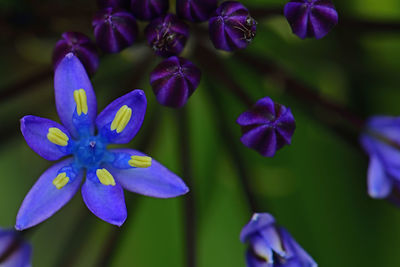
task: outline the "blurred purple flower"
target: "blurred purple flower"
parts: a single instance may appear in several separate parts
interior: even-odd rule
[[[108,53],[116,53],[129,46],[133,44],[137,36],[138,30],[136,21],[134,17],[128,12],[123,9],[108,7],[97,12],[93,19],[92,24],[94,28],[94,33],[96,40],[98,46],[104,51]]]
[[[150,82],[157,99],[160,104],[171,107],[178,108],[183,106],[199,85],[201,77],[201,71],[192,63],[188,60],[180,57],[173,56],[161,62],[152,72],[150,78]]]
[[[0,266],[7,267],[31,267],[31,259],[32,249],[30,245],[23,240],[19,233],[14,230],[9,230],[0,228]]]
[[[233,1],[228,1],[222,3],[216,10],[209,20],[209,31],[211,40],[216,48],[227,51],[232,51],[238,49],[243,49],[247,47],[255,37],[256,31],[256,22],[250,15],[248,9],[239,2]]]
[[[131,10],[135,17],[141,20],[150,20],[158,17],[167,13],[169,6],[169,1],[167,0],[131,0]]]
[[[202,22],[208,20],[212,13],[216,10],[217,6],[217,0],[177,0],[176,5],[176,14],[180,17],[188,20],[194,22]]]
[[[184,48],[187,40],[189,36],[189,28],[186,23],[182,21],[176,16],[172,14],[168,14],[166,15],[152,20],[145,30],[145,34],[149,45],[155,52],[158,55],[162,57],[168,57],[180,54]]]
[[[53,67],[55,70],[60,62],[68,53],[72,52],[76,56],[77,56],[84,66],[87,72],[91,75],[95,73],[99,65],[99,59],[96,46],[87,36],[81,33],[77,32],[64,32],[62,35],[62,39],[57,42],[53,51]]]
[[[163,198],[175,197],[187,193],[188,189],[182,180],[159,163],[140,152],[130,149],[107,149],[107,144],[124,144],[130,142],[139,130],[144,119],[147,102],[144,92],[140,90],[135,90],[115,100],[110,104],[98,115],[96,97],[89,79],[81,63],[71,52],[60,63],[56,70],[54,79],[56,106],[62,125],[51,120],[34,116],[26,116],[21,119],[21,130],[27,143],[34,151],[47,160],[57,160],[65,156],[73,156],[55,164],[42,174],[25,198],[18,213],[15,228],[21,230],[34,226],[50,217],[61,208],[73,197],[80,187],[86,169],[86,178],[82,188],[82,197],[88,209],[101,219],[109,223],[119,226],[123,224],[127,216],[123,188],[127,190],[148,196]]]
[[[338,14],[331,0],[293,0],[285,5],[284,14],[288,21],[292,29],[293,33],[303,39],[307,37],[314,37],[317,39],[323,38],[338,22]]]
[[[249,245],[246,256],[247,267],[317,267],[317,265],[313,259],[308,255],[285,229],[276,225],[275,220],[272,215],[265,213],[255,213],[249,223],[242,229],[240,238],[243,243],[248,243]]]
[[[368,192],[371,197],[381,199],[386,198],[400,205],[400,117],[375,116],[370,118],[366,124],[366,131],[361,135],[360,140],[363,148],[368,154],[370,158],[368,173]]]
[[[295,129],[295,121],[290,109],[280,104],[275,103],[268,97],[264,97],[256,102],[256,103],[250,110],[243,113],[238,117],[237,122],[241,127],[243,136],[242,134],[241,140],[244,145],[248,147],[256,150],[265,157],[271,157],[275,155],[275,152],[287,144],[291,144],[291,139]]]

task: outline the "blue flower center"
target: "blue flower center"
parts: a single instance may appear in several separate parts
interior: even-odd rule
[[[105,142],[101,138],[97,136],[90,136],[79,140],[76,144],[74,151],[74,155],[80,165],[88,169],[95,168],[99,167],[104,160],[107,151]]]

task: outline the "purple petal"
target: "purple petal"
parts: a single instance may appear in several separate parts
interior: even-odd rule
[[[242,230],[240,235],[240,239],[243,243],[247,241],[250,236],[259,231],[274,224],[275,224],[275,220],[273,216],[268,213],[255,213],[252,217],[250,221]]]
[[[255,255],[254,254],[250,249],[246,252],[246,259],[247,267],[274,267],[274,262],[268,263],[264,260],[262,260]]]
[[[324,6],[316,6],[312,8],[311,13],[309,19],[313,29],[316,39],[320,39],[327,35],[330,30],[338,23],[338,15],[335,9],[333,8],[328,7]]]
[[[78,137],[78,130],[73,120],[74,114],[76,110],[76,105],[73,94],[75,90],[84,89],[86,93],[87,99],[89,125],[91,133],[94,134],[94,123],[97,111],[97,104],[95,94],[88,76],[82,64],[77,57],[70,53],[68,53],[57,67],[55,71],[54,83],[55,91],[56,105],[59,116],[62,123],[68,130],[71,135],[76,138]]]
[[[151,167],[145,168],[141,168],[119,169],[111,167],[107,167],[119,183],[127,190],[140,194],[153,197],[162,198],[170,198],[186,194],[189,190],[183,181],[176,175],[153,159]],[[139,151],[128,149],[117,149],[111,151],[115,153],[127,153],[133,155],[147,156]]]
[[[60,209],[74,196],[80,185],[82,177],[81,173],[77,175],[73,181],[69,183],[59,190],[53,185],[53,181],[56,177],[59,170],[64,167],[72,163],[74,159],[67,159],[54,165],[44,172],[26,196],[21,206],[17,216],[15,228],[18,230],[23,230],[34,226],[47,219]]]
[[[115,100],[104,109],[99,115],[96,120],[96,125],[102,136],[106,137],[110,143],[119,143],[117,144],[128,143],[135,136],[140,129],[142,125],[144,118],[146,110],[147,102],[145,94],[142,90],[135,90]],[[111,125],[116,115],[120,108],[125,105],[132,110],[131,118],[123,130],[119,133],[115,130],[111,130]]]
[[[6,260],[6,261],[1,264],[2,267],[30,267],[31,265],[31,260],[32,248],[29,244],[23,243],[22,243],[17,250],[12,253]]]
[[[276,227],[274,225],[270,225],[259,231],[260,234],[271,249],[281,257],[283,258],[286,256],[286,252],[285,252],[282,244],[281,237],[280,237]]]
[[[34,116],[29,115],[21,118],[21,131],[29,147],[42,157],[48,160],[57,160],[67,155],[71,154],[72,146],[71,138],[67,130],[61,125],[51,120]],[[48,140],[47,136],[49,129],[53,127],[57,128],[67,135],[70,140],[68,146],[60,146],[53,143]]]
[[[101,219],[109,223],[114,225],[121,226],[125,221],[127,217],[127,212],[125,202],[123,189],[118,183],[114,186],[110,185],[104,185],[100,183],[94,173],[89,173],[87,178],[82,188],[82,196],[85,203],[89,210],[95,215]]]
[[[308,11],[308,5],[304,3],[292,2],[290,2],[285,5],[284,12],[284,14],[292,28],[293,33],[294,33],[298,36],[303,39],[307,37],[308,27],[309,12]]]
[[[370,160],[368,171],[368,191],[369,195],[373,198],[386,198],[391,193],[392,189],[393,182],[386,174],[383,166],[379,160],[376,156],[372,156]]]
[[[268,125],[263,125],[254,128],[243,135],[240,139],[242,143],[248,147],[257,150],[261,154],[266,157],[270,157],[274,156],[277,149],[277,141],[275,129],[272,128]]]

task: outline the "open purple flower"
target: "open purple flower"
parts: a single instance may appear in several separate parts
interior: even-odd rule
[[[210,38],[215,47],[215,48],[227,51],[231,51],[246,48],[254,38],[256,34],[256,22],[250,15],[248,9],[239,2],[233,1],[225,1],[216,10],[209,20],[209,30]]]
[[[57,163],[44,172],[26,196],[18,213],[15,228],[21,230],[31,227],[47,219],[67,203],[79,189],[82,181],[85,180],[82,187],[82,197],[89,210],[101,219],[109,223],[119,226],[123,224],[127,216],[123,189],[148,196],[163,198],[175,197],[187,193],[188,189],[182,180],[159,163],[140,152],[130,149],[107,149],[108,144],[124,144],[129,142],[138,132],[142,124],[146,109],[146,98],[144,92],[140,90],[135,90],[115,100],[110,104],[97,116],[97,107],[96,98],[89,79],[80,61],[72,54],[68,54],[61,62],[55,72],[54,84],[57,110],[62,124],[46,119],[34,116],[26,116],[21,119],[21,130],[27,143],[34,151],[47,160],[57,160],[65,156],[72,156]],[[86,169],[86,179],[82,178]]]
[[[83,34],[78,32],[64,32],[61,39],[56,43],[53,53],[53,64],[54,70],[65,56],[65,55],[71,52],[81,61],[87,71],[90,75],[94,74],[98,67],[99,63],[99,59],[96,46],[90,39],[90,38]]]
[[[150,81],[153,91],[156,96],[159,103],[166,106],[178,108],[183,106],[199,85],[201,77],[201,71],[190,61],[184,58],[173,56],[161,62],[152,72],[150,76]]]
[[[360,141],[364,149],[368,154],[370,158],[368,173],[368,193],[373,198],[383,199],[386,198],[399,204],[400,204],[400,135],[400,117],[375,116],[369,119],[366,124],[366,131],[360,136]]]
[[[317,267],[317,265],[313,259],[303,249],[284,228],[276,225],[275,220],[272,215],[265,213],[255,213],[249,223],[241,230],[240,238],[243,243],[248,243],[249,245],[246,256],[247,267]]]
[[[338,14],[331,0],[293,0],[285,5],[284,14],[288,21],[292,29],[293,33],[303,39],[307,37],[314,37],[317,39],[322,39],[338,22]]]
[[[186,19],[193,22],[202,22],[208,20],[211,14],[216,10],[217,6],[217,0],[176,0],[176,12],[179,17]]]
[[[32,249],[30,245],[23,240],[19,233],[14,230],[9,230],[0,228],[0,266],[7,267],[27,267],[31,266],[31,259]]]
[[[295,129],[295,121],[290,109],[280,104],[274,102],[268,97],[264,97],[256,102],[256,103],[250,110],[243,113],[238,117],[237,122],[241,127],[243,134],[241,138],[242,143],[248,147],[256,150],[265,157],[270,157],[274,156],[276,151],[280,149],[285,145],[291,143],[291,139]]]

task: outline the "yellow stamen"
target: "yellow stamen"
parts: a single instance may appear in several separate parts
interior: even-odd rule
[[[86,93],[84,89],[74,90],[74,99],[76,104],[77,114],[81,116],[82,112],[85,114],[89,113],[88,112],[87,98]]]
[[[98,169],[96,170],[96,174],[100,182],[104,185],[110,185],[115,186],[116,184],[114,179],[110,172],[103,168],[104,169]]]
[[[59,173],[55,179],[53,181],[53,185],[58,189],[62,189],[69,181],[69,177],[67,177],[65,172],[61,172],[63,173]]]
[[[129,163],[129,165],[133,167],[144,168],[150,167],[152,163],[152,158],[147,156],[141,156],[133,155],[135,156],[131,156],[131,158],[128,163]]]
[[[57,145],[63,146],[67,146],[68,144],[69,139],[67,135],[59,129],[55,127],[52,127],[48,129],[47,139],[51,142]]]
[[[113,121],[112,122],[111,127],[110,127],[113,132],[114,129],[118,133],[122,132],[125,128],[129,121],[130,121],[132,113],[132,109],[130,108],[126,105],[125,105],[121,107],[116,114]]]

